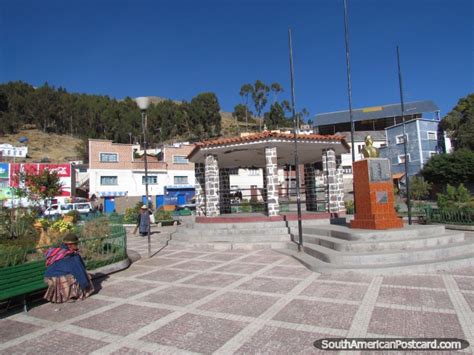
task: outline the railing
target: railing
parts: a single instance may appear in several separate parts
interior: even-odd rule
[[[80,238],[79,247],[80,253],[86,263],[87,269],[91,270],[96,268],[123,260],[127,257],[126,248],[126,229],[121,225],[110,225],[109,231],[106,235],[86,238]],[[12,245],[13,246],[2,245],[0,249],[0,268],[8,267],[40,260],[44,260],[44,251],[55,245],[47,246],[39,248],[28,248]]]
[[[430,222],[448,224],[470,225],[474,225],[474,209],[462,208],[456,209],[452,208],[446,209],[435,209],[430,207],[426,207],[425,210],[427,221]]]
[[[260,212],[262,213],[266,211],[267,193],[266,188],[255,188],[251,189],[241,189],[228,191],[222,190],[219,191],[220,197],[222,199],[230,201],[230,211],[224,212],[221,209],[221,213],[243,213]],[[278,192],[280,211],[283,212],[296,211],[296,206],[297,202],[296,195],[296,187],[290,188],[279,188]],[[313,192],[313,210],[320,212],[326,212],[327,199],[324,187],[317,187]],[[301,205],[306,207],[307,198],[304,186],[300,188],[301,200]]]

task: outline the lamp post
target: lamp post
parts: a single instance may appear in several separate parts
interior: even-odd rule
[[[299,170],[298,147],[297,140],[297,131],[299,131],[299,126],[298,117],[295,110],[295,100],[294,79],[293,56],[292,47],[292,43],[291,28],[288,28],[288,36],[289,54],[290,68],[291,90],[292,111],[294,131],[294,155],[296,180],[297,208],[298,230],[298,250],[301,251],[303,245],[302,228],[301,200],[300,188],[299,185],[300,181]]]
[[[149,200],[148,177],[147,152],[147,141],[146,137],[147,127],[147,110],[150,104],[150,101],[148,97],[139,97],[135,99],[137,105],[141,111],[141,121],[143,138],[144,154],[145,181],[147,214],[148,212]],[[149,225],[147,233],[148,251],[148,257],[151,257],[151,247],[150,230],[151,226]]]
[[[409,181],[408,169],[409,165],[408,165],[407,142],[407,137],[405,121],[404,112],[405,114],[404,103],[403,92],[402,77],[400,61],[400,55],[399,46],[397,46],[397,57],[398,71],[399,81],[400,99],[401,113],[402,117],[403,135],[404,160],[405,177],[406,187],[407,200],[408,216],[408,222],[411,226],[412,222],[411,203]]]

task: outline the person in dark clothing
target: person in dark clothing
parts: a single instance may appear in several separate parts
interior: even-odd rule
[[[139,233],[141,237],[147,236],[150,229],[151,220],[150,219],[150,212],[146,205],[143,205],[140,210],[140,212],[137,219],[137,226]]]
[[[46,263],[45,282],[49,285],[44,298],[49,301],[55,303],[73,302],[76,299],[83,299],[89,296],[94,291],[94,287],[83,260],[78,251],[78,237],[74,234],[70,233],[65,236],[60,247],[48,249],[46,253]]]

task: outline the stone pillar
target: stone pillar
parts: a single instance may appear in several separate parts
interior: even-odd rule
[[[335,151],[331,148],[323,150],[323,167],[326,190],[326,198],[327,204],[326,211],[332,214],[342,212],[344,211],[344,205],[343,198],[344,194],[343,185],[343,171],[341,167],[339,169],[337,168]]]
[[[265,147],[265,158],[266,162],[265,173],[265,178],[264,182],[266,186],[266,202],[267,206],[268,216],[275,216],[279,215],[279,207],[278,184],[277,154],[277,147]]]
[[[231,209],[230,186],[230,176],[228,168],[220,168],[219,171],[219,185],[220,189],[219,192],[220,210],[220,214],[227,214],[231,213]]]
[[[317,211],[317,207],[316,184],[316,176],[315,171],[314,164],[305,164],[304,167],[305,194],[306,204],[306,211]]]
[[[344,171],[341,165],[337,169],[336,173],[337,189],[337,196],[338,206],[339,212],[344,212],[346,211],[344,203],[344,181],[343,179]]]
[[[217,157],[214,155],[207,155],[205,159],[205,213],[207,217],[212,217],[219,216],[220,212],[219,203],[219,171]]]
[[[203,163],[195,163],[195,181],[196,179],[195,188],[196,212],[196,216],[205,216],[205,168]]]

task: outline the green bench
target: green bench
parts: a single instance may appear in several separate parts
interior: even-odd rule
[[[23,300],[24,310],[27,311],[26,296],[27,294],[44,289],[48,286],[44,283],[45,264],[44,260],[39,260],[26,263],[19,265],[0,268],[0,301],[5,301],[17,296],[23,296]]]

